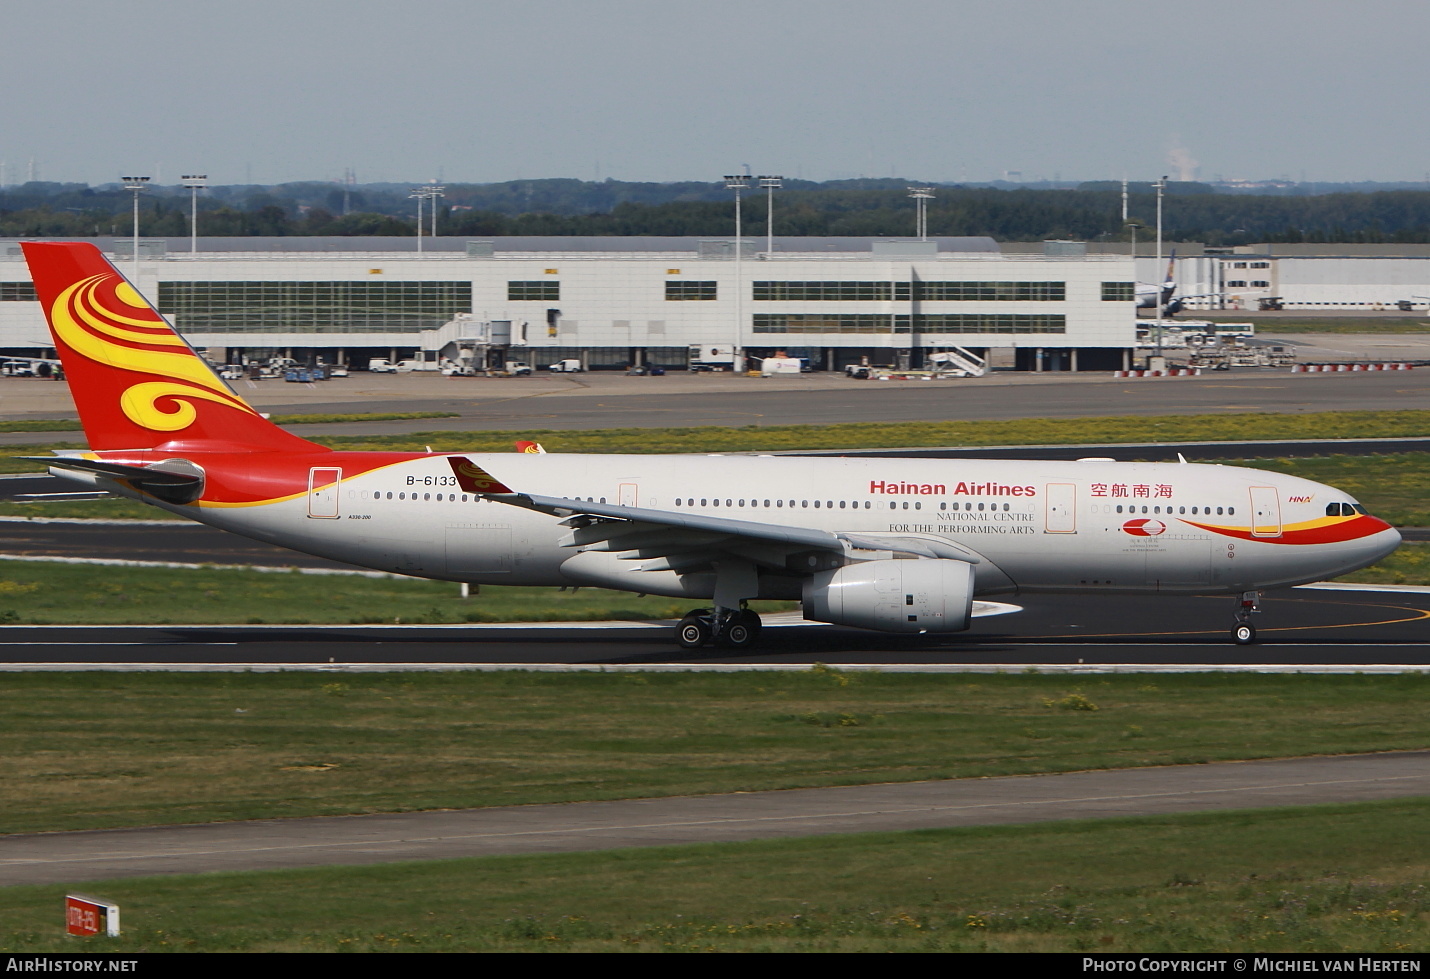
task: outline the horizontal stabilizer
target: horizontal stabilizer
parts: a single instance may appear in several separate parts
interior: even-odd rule
[[[202,471],[181,460],[174,460],[170,465],[176,468],[161,468],[130,465],[70,457],[23,457],[29,460],[43,462],[57,475],[79,475],[108,480],[133,490],[170,503],[181,504],[192,503],[203,494],[205,480]],[[175,471],[179,467],[190,467],[192,471]]]
[[[132,479],[155,485],[186,485],[202,481],[203,477],[199,475],[154,469],[147,467],[63,457],[21,457],[27,460],[44,462],[51,467],[92,473],[117,478]]]

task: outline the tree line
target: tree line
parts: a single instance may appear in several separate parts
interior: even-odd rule
[[[478,238],[508,236],[689,236],[727,238],[733,234],[733,194],[720,183],[665,184],[556,179],[449,185],[438,202],[437,234]],[[1230,245],[1258,242],[1430,242],[1430,191],[1406,189],[1302,195],[1224,193],[1206,185],[1172,183],[1163,202],[1165,240]],[[1046,240],[1127,241],[1134,233],[1146,241],[1155,222],[1155,196],[1149,184],[1132,185],[1127,221],[1123,221],[1120,185],[1098,181],[1075,189],[938,185],[928,208],[928,232],[935,236],[985,236],[1008,241]],[[200,236],[414,236],[416,205],[408,185],[336,186],[322,182],[266,186],[211,187],[198,199]],[[913,236],[915,214],[903,180],[855,180],[826,182],[788,181],[775,197],[775,234],[796,236]],[[31,183],[0,190],[0,237],[79,238],[131,234],[132,196],[120,187]],[[180,237],[190,233],[190,196],[180,188],[155,187],[141,195],[140,235]],[[766,233],[763,193],[752,189],[745,194],[743,233],[753,238]]]

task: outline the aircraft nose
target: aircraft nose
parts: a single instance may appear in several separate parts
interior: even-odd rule
[[[1393,527],[1387,525],[1384,530],[1365,538],[1368,562],[1373,563],[1382,559],[1394,552],[1402,542],[1402,538],[1399,532]]]
[[[1400,532],[1392,527],[1388,527],[1370,539],[1376,546],[1376,560],[1389,556],[1401,543]]]

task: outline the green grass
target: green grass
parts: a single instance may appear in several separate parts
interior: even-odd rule
[[[1330,431],[1338,438],[1413,437],[1430,435],[1430,410],[1325,412],[1290,414],[1243,413],[1209,415],[1121,416],[1062,419],[1034,419],[736,427],[713,426],[667,429],[616,429],[585,431],[461,432],[443,431],[381,436],[326,436],[316,440],[335,449],[424,451],[429,444],[435,451],[512,452],[513,438],[535,438],[552,452],[663,454],[677,452],[741,452],[925,446],[959,446],[1302,439],[1325,439]],[[82,448],[74,443],[0,447],[0,472],[35,471],[38,465],[15,457],[45,454],[51,448]]]
[[[1290,474],[1334,486],[1349,493],[1365,505],[1369,511],[1396,526],[1430,526],[1430,452],[1411,452],[1385,455],[1340,455],[1302,458],[1251,459],[1234,463],[1246,467]]]
[[[674,619],[689,611],[692,601],[638,595],[595,588],[560,590],[555,587],[489,586],[467,599],[461,599],[457,583],[400,577],[378,578],[261,572],[241,569],[175,569],[0,560],[0,623],[49,624],[396,624]],[[793,602],[755,602],[757,610],[771,611],[797,607]]]
[[[786,673],[449,673],[335,674],[0,673],[0,785],[5,786],[0,833],[630,798],[1196,763],[1224,760],[1425,748],[1430,737],[1425,711],[1430,675],[1359,676],[1192,674],[1168,676],[939,675],[852,673],[818,667]]]
[[[271,415],[270,420],[279,425],[298,424],[368,422],[427,419],[461,417],[455,412],[410,412],[408,413],[344,413],[282,414]]]
[[[270,416],[270,420],[278,424],[338,423],[407,420],[459,417],[455,412],[414,412],[410,413],[351,413],[279,414]],[[78,418],[53,419],[0,420],[0,432],[42,432],[79,430],[82,426]]]
[[[0,420],[0,432],[42,432],[79,430],[80,422],[76,417],[65,419],[35,419],[13,420]]]
[[[1402,544],[1399,549],[1374,566],[1340,577],[1338,581],[1359,583],[1430,586],[1430,542],[1408,542]]]
[[[726,427],[713,426],[675,429],[619,429],[584,431],[531,430],[518,433],[430,432],[388,436],[328,436],[320,441],[337,449],[398,449],[420,451],[430,444],[435,451],[509,452],[515,437],[536,439],[550,452],[634,453],[787,451],[926,446],[968,446],[1297,439],[1325,439],[1329,431],[1338,438],[1411,437],[1430,435],[1430,410],[1325,412],[1294,414],[1243,413],[1214,415],[1119,416],[1064,419],[1033,419]]]
[[[637,952],[666,951],[785,952],[965,951],[1034,952],[1423,952],[1430,942],[1430,860],[1416,843],[1430,814],[1425,799],[1363,804],[887,834],[867,834],[595,852],[121,880],[84,885],[122,906],[123,936],[75,940],[62,935],[63,885],[0,889],[0,951],[196,951]]]
[[[15,516],[29,518],[118,520],[167,520],[179,522],[187,522],[163,510],[140,502],[118,497],[88,500],[32,502],[23,503],[7,501],[0,502],[0,516]],[[80,491],[80,487],[76,485],[73,490]]]

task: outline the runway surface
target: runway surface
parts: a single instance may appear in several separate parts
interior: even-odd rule
[[[695,665],[895,664],[931,666],[1055,664],[1084,667],[1197,665],[1257,663],[1268,667],[1387,666],[1419,667],[1430,662],[1430,589],[1386,592],[1352,586],[1326,590],[1301,588],[1269,593],[1256,623],[1260,641],[1253,647],[1235,647],[1227,639],[1235,601],[1227,596],[1027,595],[1001,599],[1022,608],[1018,613],[977,618],[968,632],[938,637],[903,637],[803,622],[796,616],[776,617],[756,650],[738,654],[716,646],[693,653],[678,648],[670,624],[643,623],[428,626],[12,626],[0,630],[0,664],[329,664],[334,667],[378,664],[565,664],[574,666]],[[0,519],[0,557],[304,568],[316,571],[356,572],[360,569],[185,522],[113,523]]]
[[[1215,764],[1034,776],[969,779],[688,797],[327,818],[274,820],[90,832],[16,835],[0,838],[0,886],[65,883],[123,877],[340,865],[366,865],[409,860],[584,851],[863,832],[886,832],[1392,799],[1430,794],[1430,751]]]
[[[1098,670],[1255,668],[1308,671],[1430,668],[1430,590],[1408,593],[1350,590],[1290,589],[1269,593],[1257,624],[1261,639],[1255,646],[1236,646],[1227,639],[1234,603],[1230,597],[1086,596],[1033,595],[1010,599],[1023,611],[976,619],[969,632],[937,637],[902,637],[773,617],[756,648],[737,652],[717,646],[685,651],[674,642],[673,623],[574,623],[432,626],[282,626],[11,626],[0,629],[0,669],[73,668],[275,668],[304,666],[338,671],[348,668],[635,668],[801,668],[816,663],[907,669],[1019,669],[1037,666]]]

